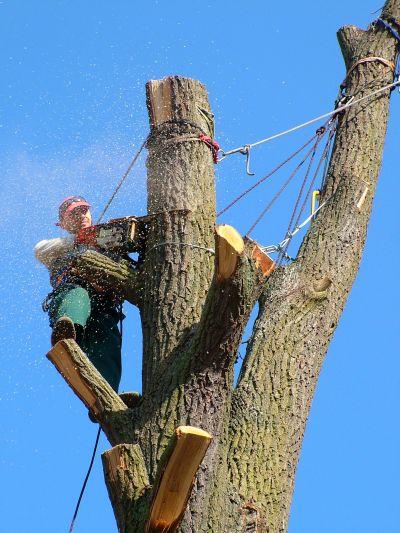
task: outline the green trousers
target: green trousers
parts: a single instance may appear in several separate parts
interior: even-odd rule
[[[77,335],[77,343],[100,373],[117,393],[121,377],[121,348],[122,340],[118,325],[121,315],[113,303],[89,287],[85,288],[79,285],[71,283],[67,283],[55,290],[50,297],[47,308],[49,313],[50,324],[51,328],[61,316],[67,316],[75,323]]]

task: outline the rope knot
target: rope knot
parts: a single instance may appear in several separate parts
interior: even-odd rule
[[[213,161],[216,165],[218,162],[218,154],[220,150],[220,146],[218,142],[214,140],[210,137],[205,134],[199,134],[199,139],[203,142],[210,148],[212,153]]]

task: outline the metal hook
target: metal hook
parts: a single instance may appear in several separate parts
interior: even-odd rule
[[[223,151],[225,150],[220,149],[219,151],[220,157],[219,157],[217,162],[219,163],[224,160],[227,156],[227,154]]]
[[[240,149],[240,153],[244,155],[246,155],[246,171],[247,175],[252,176],[256,175],[255,174],[255,173],[250,172],[250,153],[251,145],[249,144],[245,145],[244,145],[242,149]]]

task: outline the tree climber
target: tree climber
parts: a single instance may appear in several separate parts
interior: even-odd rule
[[[59,207],[59,222],[55,224],[66,230],[70,235],[66,237],[40,241],[35,247],[35,257],[49,269],[53,290],[44,301],[43,308],[49,315],[50,327],[52,328],[51,341],[52,346],[62,339],[74,339],[103,377],[107,380],[114,390],[118,391],[121,375],[121,334],[117,324],[123,317],[121,309],[121,299],[114,293],[104,290],[99,286],[84,280],[74,268],[72,263],[75,257],[88,249],[88,245],[78,244],[76,238],[79,231],[92,225],[90,205],[85,199],[79,196],[71,196],[63,201]]]

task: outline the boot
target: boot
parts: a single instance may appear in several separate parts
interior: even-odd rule
[[[119,394],[119,395],[122,400],[128,408],[132,409],[136,407],[140,403],[141,399],[141,397],[140,393],[136,392],[123,392]],[[91,422],[96,423],[97,423],[97,421],[93,413],[89,411],[88,410],[88,415]]]
[[[51,345],[53,346],[61,340],[66,339],[71,339],[76,340],[76,334],[75,327],[73,322],[68,316],[63,316],[58,319],[53,328],[51,336]]]
[[[123,393],[119,393],[119,395],[122,400],[128,408],[132,409],[136,407],[137,407],[141,400],[141,395],[137,392],[121,392]]]

